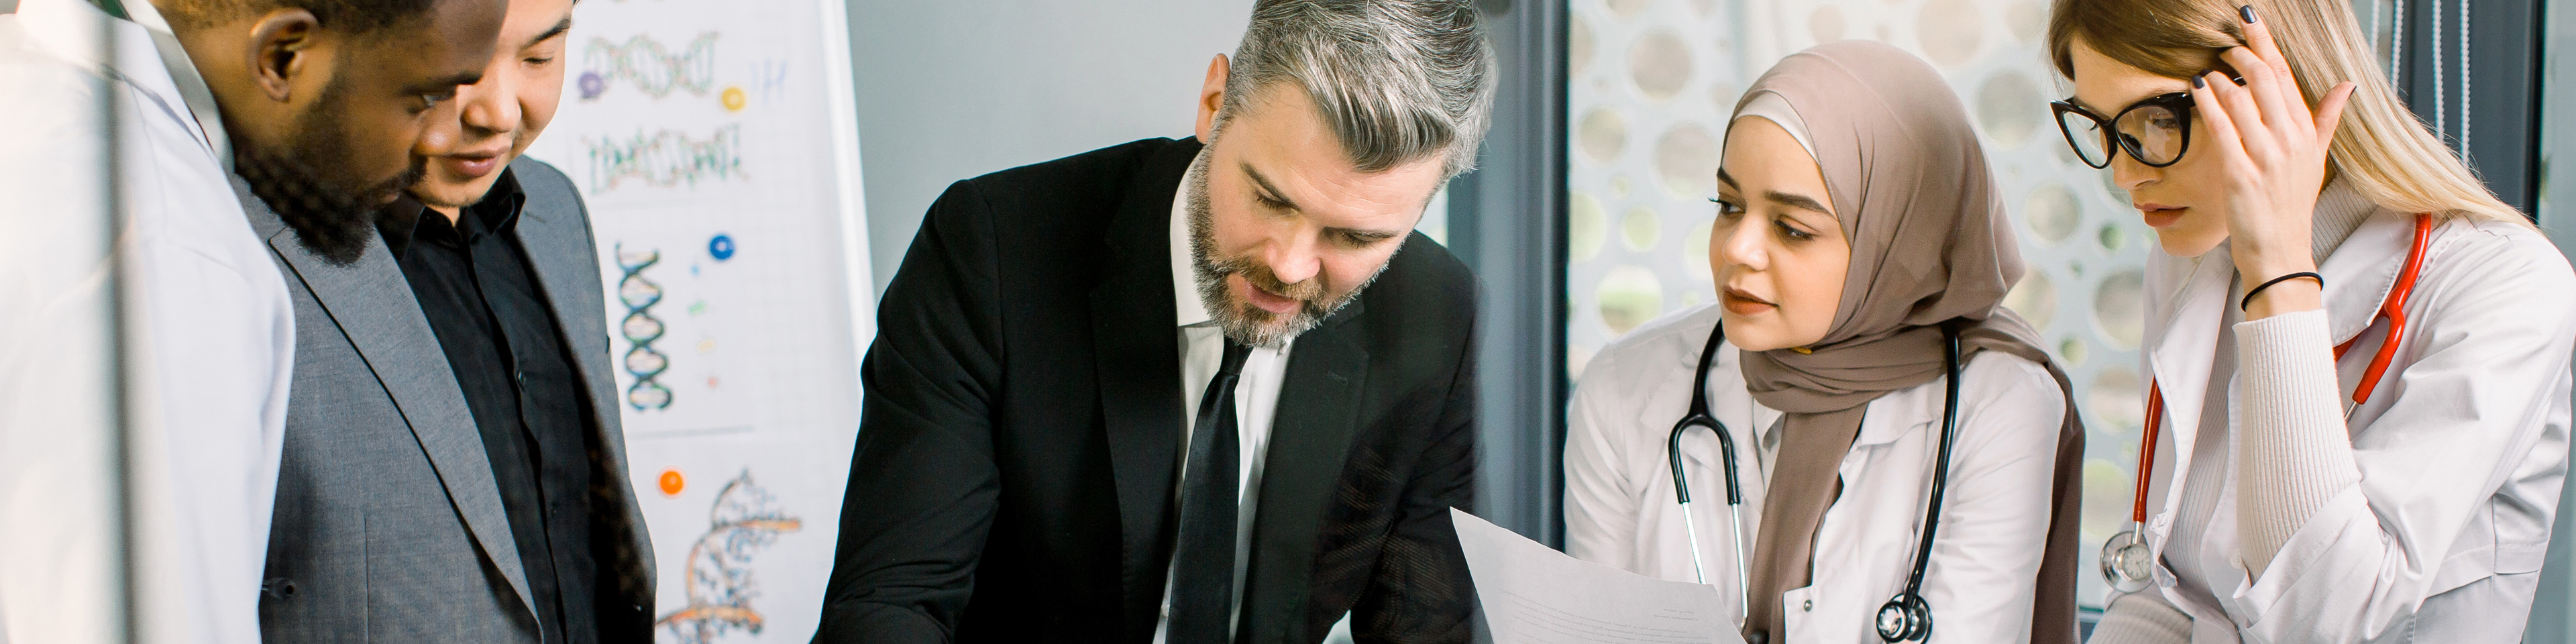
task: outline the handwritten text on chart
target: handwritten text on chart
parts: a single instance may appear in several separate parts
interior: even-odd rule
[[[694,137],[678,131],[666,129],[648,133],[640,130],[632,136],[584,136],[581,141],[588,153],[590,189],[596,193],[604,193],[632,181],[660,187],[694,186],[703,181],[735,180],[744,178],[740,124],[729,124],[716,128],[708,137]]]
[[[662,98],[676,91],[686,91],[694,95],[705,96],[715,83],[714,46],[719,34],[705,31],[683,48],[675,52],[660,41],[645,35],[633,36],[620,45],[605,38],[595,38],[586,49],[584,58],[585,82],[597,78],[596,89],[588,84],[582,87],[584,98],[594,98],[611,82],[622,80],[631,81],[638,90],[654,98]]]

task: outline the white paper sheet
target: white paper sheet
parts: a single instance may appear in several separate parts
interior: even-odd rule
[[[1488,631],[1496,644],[1743,644],[1741,636],[1728,620],[1718,592],[1711,586],[1656,579],[1577,559],[1462,511],[1452,509],[1453,523],[1471,571]]]

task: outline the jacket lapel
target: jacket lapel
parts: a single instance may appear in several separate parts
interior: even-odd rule
[[[1123,622],[1130,638],[1147,639],[1155,626],[1169,557],[1167,530],[1184,412],[1181,397],[1177,318],[1169,259],[1168,225],[1176,189],[1200,146],[1191,139],[1173,143],[1150,159],[1132,182],[1105,239],[1112,268],[1090,295],[1101,416],[1111,457],[1121,528],[1121,584],[1125,600]]]
[[[534,614],[524,570],[482,440],[444,353],[393,257],[381,243],[371,243],[354,266],[336,267],[305,249],[277,215],[236,175],[229,178],[255,229],[310,292],[388,393],[429,460],[470,533],[516,592],[523,608]],[[298,329],[299,334],[329,333],[321,329]]]
[[[517,240],[543,290],[562,339],[573,354],[573,364],[585,383],[600,450],[597,467],[607,480],[597,487],[610,495],[624,520],[619,527],[618,577],[625,587],[618,589],[639,601],[648,594],[654,579],[652,556],[639,507],[629,479],[621,419],[605,321],[604,296],[594,237],[574,187],[549,167],[524,157],[512,163],[510,171],[526,197],[516,231]]]

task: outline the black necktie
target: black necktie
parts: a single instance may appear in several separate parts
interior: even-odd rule
[[[1231,641],[1239,500],[1238,430],[1233,393],[1249,348],[1225,338],[1222,365],[1205,390],[1191,434],[1179,496],[1179,515],[1166,639],[1167,644],[1221,644]]]

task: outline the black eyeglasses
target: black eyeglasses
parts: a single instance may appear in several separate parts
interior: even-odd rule
[[[2107,168],[2116,150],[2122,150],[2144,165],[2162,168],[2176,163],[2188,147],[2194,99],[2185,91],[2151,97],[2132,104],[2108,120],[2072,103],[2070,99],[2051,102],[2056,120],[2067,141],[2084,163],[2096,169]]]

